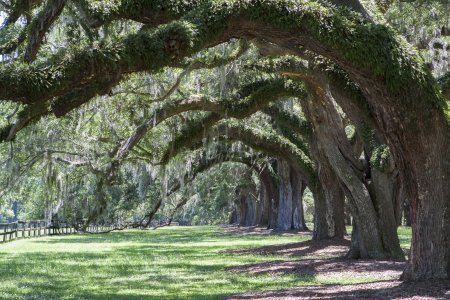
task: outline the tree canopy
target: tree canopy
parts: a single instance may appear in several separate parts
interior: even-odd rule
[[[382,1],[222,0],[46,0],[0,1],[3,23],[0,32],[0,95],[3,118],[0,122],[1,150],[4,170],[0,178],[3,199],[21,199],[30,215],[50,217],[57,213],[85,223],[123,221],[130,218],[141,225],[148,225],[158,216],[170,222],[176,216],[198,222],[224,222],[240,209],[247,222],[282,228],[305,228],[302,205],[291,199],[302,198],[306,185],[312,194],[314,203],[314,237],[318,239],[344,236],[344,204],[355,220],[349,257],[404,258],[395,229],[405,204],[410,208],[413,231],[413,243],[409,267],[403,279],[420,280],[449,277],[450,271],[450,186],[450,69],[450,23],[448,3],[440,1]],[[284,209],[288,197],[290,209]],[[259,195],[257,205],[252,199]]]

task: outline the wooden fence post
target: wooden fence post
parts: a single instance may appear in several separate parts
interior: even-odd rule
[[[10,241],[13,240],[14,231],[15,227],[15,223],[12,223],[11,226],[9,234],[9,239]]]

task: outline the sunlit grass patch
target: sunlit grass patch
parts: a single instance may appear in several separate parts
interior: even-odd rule
[[[240,265],[287,259],[277,255],[235,254],[225,252],[223,250],[263,246],[304,241],[311,237],[303,235],[243,235],[226,233],[218,227],[169,227],[145,231],[132,230],[101,235],[75,235],[21,240],[0,246],[0,299],[202,299],[221,299],[226,295],[248,291],[265,290],[334,282],[339,279],[322,278],[316,275],[276,274],[254,274],[227,272],[227,268]],[[302,257],[289,257],[290,261]],[[360,278],[364,282],[370,279]]]
[[[412,231],[411,227],[401,226],[398,229],[398,235],[400,243],[401,248],[404,248],[409,249],[411,245],[411,241]]]

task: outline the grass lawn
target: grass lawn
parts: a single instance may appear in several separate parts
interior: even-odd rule
[[[242,235],[226,233],[219,227],[169,227],[145,231],[132,230],[99,235],[77,235],[20,240],[5,244],[0,244],[0,299],[190,299],[220,299],[227,295],[249,291],[276,289],[305,285],[328,283],[355,283],[369,280],[354,278],[324,278],[314,275],[282,275],[231,273],[223,270],[228,267],[271,260],[286,260],[286,257],[235,254],[221,253],[226,249],[263,246],[267,245],[297,242],[309,239],[309,236],[278,235]],[[409,247],[411,233],[409,229],[400,227],[399,231],[402,247]]]

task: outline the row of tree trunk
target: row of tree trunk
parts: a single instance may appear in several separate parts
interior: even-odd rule
[[[397,226],[400,224],[403,210],[409,211],[404,206],[406,202],[397,169],[381,134],[373,124],[368,124],[364,116],[365,112],[354,106],[345,94],[333,93],[323,87],[331,86],[326,82],[315,83],[310,81],[310,97],[301,103],[306,118],[311,122],[314,134],[309,141],[311,159],[315,162],[319,184],[310,187],[314,197],[314,224],[313,239],[318,240],[333,238],[343,238],[345,233],[345,198],[353,221],[352,242],[348,257],[353,258],[365,258],[384,259],[388,258],[405,259],[397,234]],[[272,163],[272,168],[266,168],[260,173],[261,183],[259,189],[250,196],[243,194],[240,198],[238,218],[239,224],[244,226],[255,225],[266,225],[270,228],[282,230],[307,230],[304,217],[302,198],[306,185],[293,163],[280,158]],[[357,135],[352,140],[347,137],[343,114],[339,112],[342,108],[339,104],[345,105],[347,123],[351,123],[356,129]],[[324,80],[319,75],[316,80]],[[274,170],[273,175],[269,169]]]
[[[275,170],[277,174],[272,174],[269,168],[264,168],[260,173],[261,182],[258,188],[255,186],[242,192],[238,193],[237,208],[231,215],[230,222],[238,224],[241,226],[252,226],[257,225],[280,230],[308,230],[305,221],[303,204],[302,200],[306,185],[302,178],[288,162],[282,159],[273,160],[271,167]]]

